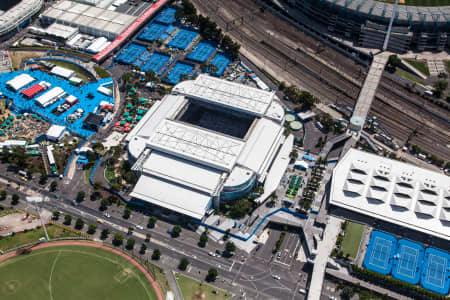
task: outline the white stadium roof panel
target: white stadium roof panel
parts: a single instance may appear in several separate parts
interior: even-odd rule
[[[244,146],[244,142],[233,138],[173,121],[166,119],[156,128],[154,133],[150,138],[148,144],[151,148],[182,157],[186,159],[219,169],[229,171],[233,168],[236,161]]]
[[[177,212],[201,220],[211,206],[211,198],[209,195],[175,184],[151,176],[141,175],[133,191],[130,195],[134,197]]]
[[[396,224],[442,238],[450,241],[450,223],[445,220],[450,213],[445,195],[450,186],[450,180],[448,176],[401,162],[392,160],[354,149],[350,149],[340,161],[334,170],[331,189],[330,202],[333,205]],[[380,179],[380,174],[387,175],[390,181]]]
[[[246,143],[244,149],[239,157],[238,162],[239,164],[248,168],[260,175],[264,173],[271,161],[280,144],[280,142],[284,128],[278,124],[268,119],[263,118],[258,120],[256,125],[252,130],[251,134]]]
[[[153,151],[143,165],[143,173],[152,175],[164,179],[213,195],[217,188],[221,180],[222,172],[215,169],[204,166],[160,152]]]
[[[270,92],[247,86],[242,84],[238,84],[202,74],[198,76],[196,80],[185,81],[178,84],[173,88],[172,92],[188,95],[191,97],[208,102],[212,102],[221,105],[237,110],[259,116],[265,114],[274,97],[274,92]]]

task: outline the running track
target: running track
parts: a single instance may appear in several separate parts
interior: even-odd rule
[[[120,251],[113,249],[109,247],[98,244],[86,242],[77,242],[66,241],[62,242],[58,242],[42,244],[32,248],[34,250],[51,247],[58,246],[85,246],[97,248],[114,253],[115,254],[119,255],[131,263],[139,269],[146,277],[151,284],[156,293],[159,300],[164,300],[164,299],[160,290],[153,278],[150,275],[139,263],[129,256],[125,254]],[[4,256],[0,257],[0,262],[12,257],[18,255],[15,251]]]

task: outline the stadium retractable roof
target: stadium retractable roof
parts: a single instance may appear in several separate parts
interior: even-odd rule
[[[215,103],[236,110],[260,117],[265,114],[273,99],[275,93],[262,90],[244,85],[231,82],[202,74],[198,76],[196,80],[185,81],[178,84],[171,90],[175,93],[182,94],[202,101]]]

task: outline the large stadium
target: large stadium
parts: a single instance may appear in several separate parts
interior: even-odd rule
[[[277,186],[287,166],[288,158],[293,142],[292,138],[284,139],[284,110],[275,97],[274,93],[200,74],[197,79],[181,82],[174,87],[171,94],[166,96],[164,100],[155,104],[127,137],[129,154],[136,162],[133,168],[140,173],[139,179],[131,194],[137,201],[155,205],[198,220],[203,218],[223,201],[239,198],[251,192],[255,184],[264,184],[264,194],[270,194]]]
[[[44,0],[2,0],[0,3],[0,41],[5,40],[9,38],[15,33],[28,24],[31,18],[40,11],[44,3]]]
[[[310,0],[290,0],[289,2],[317,23],[323,25],[322,30],[337,36],[353,41],[356,45],[368,48],[381,48],[384,40],[391,17],[395,7],[394,1],[356,0],[326,0],[322,1]],[[444,6],[450,4],[448,0],[399,0],[395,16],[388,50],[401,53],[413,49],[421,51],[441,51],[447,46],[450,29],[450,6]]]

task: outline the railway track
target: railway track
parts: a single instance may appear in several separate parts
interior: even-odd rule
[[[326,47],[319,55],[325,59],[324,54],[334,58],[334,64],[337,68],[359,79],[350,81],[342,75],[312,57],[306,53],[278,37],[277,28],[282,28],[281,32],[291,39],[296,39],[293,33],[285,28],[290,25],[281,20],[271,24],[265,13],[259,12],[252,1],[233,1],[219,2],[215,0],[193,0],[197,7],[203,13],[207,12],[210,17],[223,29],[228,29],[227,33],[234,37],[249,51],[260,54],[268,61],[291,75],[294,80],[300,81],[300,86],[312,92],[318,97],[330,103],[337,102],[354,106],[359,93],[364,71],[357,64],[350,65],[347,58],[341,60],[342,55],[337,53],[331,54],[335,51]],[[431,111],[424,109],[422,98],[414,94],[408,94],[403,87],[396,87],[395,83],[383,77],[377,92],[385,99],[376,98],[369,113],[375,115],[390,132],[396,138],[403,142],[415,131],[419,132],[410,140],[424,149],[445,159],[450,159],[450,151],[446,146],[450,144],[449,125],[443,117]],[[301,44],[310,49],[318,48],[317,42],[311,41],[312,38],[301,39]],[[248,20],[243,24],[238,17],[248,15]],[[237,24],[229,24],[233,20],[239,20]]]

